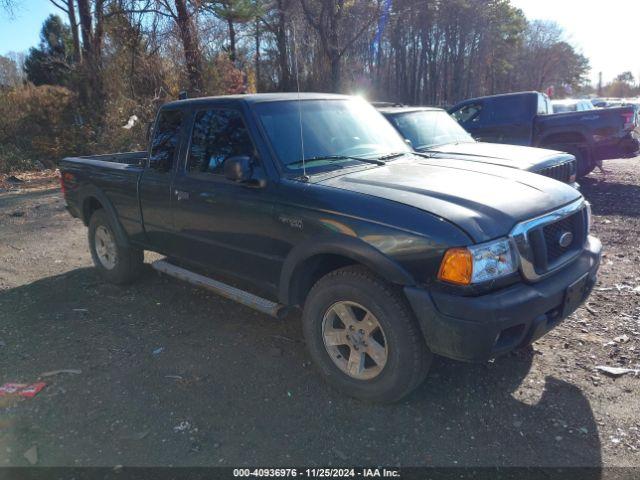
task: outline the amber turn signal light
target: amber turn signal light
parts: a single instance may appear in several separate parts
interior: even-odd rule
[[[438,275],[439,280],[458,285],[470,285],[472,278],[473,268],[471,252],[465,248],[453,248],[446,251],[439,270]]]

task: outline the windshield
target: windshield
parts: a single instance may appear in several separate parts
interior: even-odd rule
[[[306,169],[312,171],[331,169],[359,163],[356,157],[368,159],[376,158],[390,154],[410,151],[408,146],[386,120],[370,105],[363,100],[355,99],[336,100],[299,100],[258,103],[253,106],[280,162],[288,171],[297,173],[302,172],[302,142],[304,146],[304,158],[314,160],[306,161]],[[302,123],[303,142],[300,137],[300,111]]]
[[[392,116],[391,120],[402,135],[410,141],[414,149],[427,149],[434,146],[452,143],[474,142],[474,139],[447,113],[443,111],[417,111]]]

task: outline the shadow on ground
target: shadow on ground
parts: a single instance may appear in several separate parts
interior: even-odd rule
[[[640,185],[616,182],[614,179],[610,179],[599,177],[586,177],[580,180],[582,193],[592,205],[593,213],[601,216],[616,215],[634,217],[640,216]]]
[[[0,293],[1,380],[32,382],[43,372],[59,369],[82,369],[80,375],[62,374],[47,378],[48,386],[39,396],[0,409],[4,418],[0,434],[0,462],[16,465],[26,464],[23,452],[37,444],[40,465],[335,465],[484,465],[601,466],[597,427],[588,401],[575,386],[555,378],[529,375],[536,358],[532,349],[479,366],[437,359],[426,382],[403,403],[388,406],[372,405],[345,398],[325,385],[309,361],[296,318],[281,323],[233,303],[147,270],[139,282],[126,288],[105,284],[92,269],[78,269],[63,275],[48,278]]]

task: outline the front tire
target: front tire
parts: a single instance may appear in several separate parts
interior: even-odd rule
[[[144,253],[141,249],[119,245],[117,241],[114,228],[108,216],[104,210],[100,209],[94,212],[89,223],[88,237],[91,254],[95,266],[102,276],[108,281],[115,284],[123,284],[130,283],[138,277],[141,271],[144,260]]]
[[[311,356],[328,383],[350,396],[367,401],[387,403],[397,401],[413,390],[424,380],[432,360],[432,354],[426,345],[414,315],[400,291],[361,266],[350,266],[331,272],[317,282],[308,295],[303,314],[303,331]]]

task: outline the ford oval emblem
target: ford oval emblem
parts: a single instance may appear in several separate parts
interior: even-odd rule
[[[567,248],[568,247],[572,244],[573,240],[573,234],[570,232],[563,232],[559,237],[558,242],[559,246],[563,248]]]

